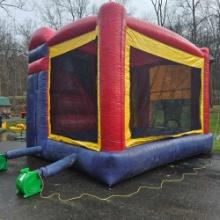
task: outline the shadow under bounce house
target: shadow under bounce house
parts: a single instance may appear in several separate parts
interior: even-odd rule
[[[0,166],[2,170],[7,170],[7,160],[26,155],[36,155],[55,162],[50,165],[31,172],[28,168],[22,170],[16,181],[17,190],[26,197],[39,193],[42,186],[42,179],[55,174],[67,167],[73,166],[85,172],[110,186],[158,166],[198,154],[211,152],[213,137],[208,131],[209,121],[209,52],[207,48],[199,48],[180,36],[164,28],[127,16],[125,10],[121,5],[114,3],[106,3],[101,7],[97,16],[93,16],[76,21],[57,31],[47,28],[41,28],[34,33],[30,41],[27,89],[27,148],[1,153]]]

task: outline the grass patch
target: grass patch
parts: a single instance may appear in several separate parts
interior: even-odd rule
[[[6,131],[5,129],[1,128],[0,129],[0,134]]]
[[[216,151],[220,152],[220,106],[214,106],[214,107],[210,109],[210,125],[209,123],[210,128],[210,132],[214,134],[215,136],[214,145],[213,150]]]

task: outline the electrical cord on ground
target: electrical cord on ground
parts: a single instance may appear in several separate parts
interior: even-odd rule
[[[156,186],[147,185],[139,186],[137,190],[128,194],[115,194],[105,197],[100,197],[96,195],[88,193],[83,193],[78,196],[66,199],[61,198],[61,194],[57,192],[53,193],[52,194],[48,196],[44,196],[43,194],[44,188],[44,182],[42,178],[41,177],[42,183],[42,189],[40,193],[40,197],[43,199],[50,199],[56,196],[60,202],[68,202],[78,200],[83,198],[84,197],[89,197],[94,198],[100,201],[108,201],[114,198],[128,198],[133,196],[139,193],[142,189],[155,190],[162,190],[165,183],[177,183],[182,182],[185,178],[187,176],[193,176],[198,175],[198,171],[204,169],[208,167],[204,165],[204,166],[192,168],[193,170],[193,172],[183,173],[182,174],[181,178],[170,179],[166,179],[166,178],[161,181],[160,185]]]

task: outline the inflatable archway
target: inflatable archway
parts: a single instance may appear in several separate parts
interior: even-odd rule
[[[29,55],[27,97],[27,148],[23,154],[36,154],[53,161],[59,161],[47,169],[41,167],[36,173],[45,177],[55,173],[62,169],[71,165],[75,162],[74,166],[110,186],[118,182],[141,173],[157,166],[194,155],[209,152],[212,146],[212,135],[208,133],[209,115],[209,53],[207,48],[199,48],[180,36],[164,28],[127,16],[125,10],[121,5],[114,3],[108,3],[101,6],[98,16],[88,17],[72,23],[57,31],[46,28],[40,29],[33,34],[29,47]],[[12,157],[10,152],[5,154],[8,159]],[[28,169],[22,172],[28,174]]]

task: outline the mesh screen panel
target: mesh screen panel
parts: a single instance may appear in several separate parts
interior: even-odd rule
[[[150,136],[167,135],[177,134],[193,130],[201,129],[200,116],[200,101],[201,79],[201,70],[173,62],[147,53],[131,47],[130,64],[130,122],[131,138],[137,138]]]
[[[50,91],[51,103],[51,133],[67,137],[76,140],[95,142],[97,142],[97,41],[92,41],[92,42],[64,54],[51,59],[51,87]]]

